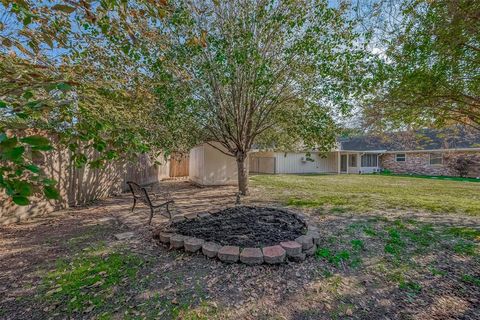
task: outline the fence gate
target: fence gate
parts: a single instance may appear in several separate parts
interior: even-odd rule
[[[189,156],[190,155],[186,154],[175,153],[171,155],[170,160],[170,177],[184,177],[189,175]]]
[[[275,174],[276,172],[276,164],[275,157],[251,157],[249,163],[249,171],[252,173],[262,173]]]

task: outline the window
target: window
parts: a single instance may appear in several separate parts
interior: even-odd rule
[[[430,156],[430,165],[442,165],[443,163],[443,155],[440,153],[431,153]]]
[[[352,167],[357,167],[357,155],[353,154],[352,154],[350,155],[349,156],[349,166]]]
[[[377,159],[377,154],[365,154],[361,156],[361,166],[364,167],[377,167],[378,157]]]
[[[396,162],[405,162],[406,160],[406,154],[396,154]]]

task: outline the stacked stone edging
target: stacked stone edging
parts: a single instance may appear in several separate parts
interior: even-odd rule
[[[306,234],[299,237],[294,240],[287,239],[276,245],[259,248],[243,248],[228,245],[224,246],[214,242],[208,242],[203,239],[185,236],[181,234],[160,231],[154,234],[154,238],[163,244],[168,245],[172,249],[183,249],[187,252],[194,253],[200,252],[208,258],[217,258],[221,261],[227,263],[233,263],[240,262],[249,265],[258,265],[263,263],[270,264],[279,264],[283,263],[287,260],[297,262],[305,260],[306,256],[310,256],[314,254],[319,243],[320,237],[317,227],[308,224],[304,216],[296,213],[297,217],[301,219],[305,224],[308,230]],[[196,214],[189,214],[188,217],[174,217],[173,221],[200,219],[210,216],[208,212]]]

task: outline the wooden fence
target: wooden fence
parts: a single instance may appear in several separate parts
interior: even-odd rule
[[[169,174],[170,177],[185,177],[189,175],[189,154],[185,154],[175,153],[170,157],[170,164],[169,162],[170,167]]]
[[[158,159],[161,165],[154,164],[147,155],[140,156],[136,162],[112,162],[100,169],[95,169],[87,167],[81,168],[76,168],[71,165],[71,153],[67,150],[57,150],[48,153],[44,158],[36,160],[37,164],[42,167],[48,176],[58,181],[58,188],[62,199],[57,201],[40,198],[31,198],[31,205],[25,206],[16,206],[8,197],[0,193],[0,224],[13,223],[29,217],[40,215],[64,208],[86,204],[95,200],[122,193],[127,190],[126,181],[133,180],[141,184],[151,184],[169,177],[170,168],[168,160]]]

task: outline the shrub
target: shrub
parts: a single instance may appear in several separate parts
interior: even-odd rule
[[[463,156],[459,156],[454,159],[451,163],[451,167],[462,177],[466,177],[471,167],[475,162],[471,157]]]

